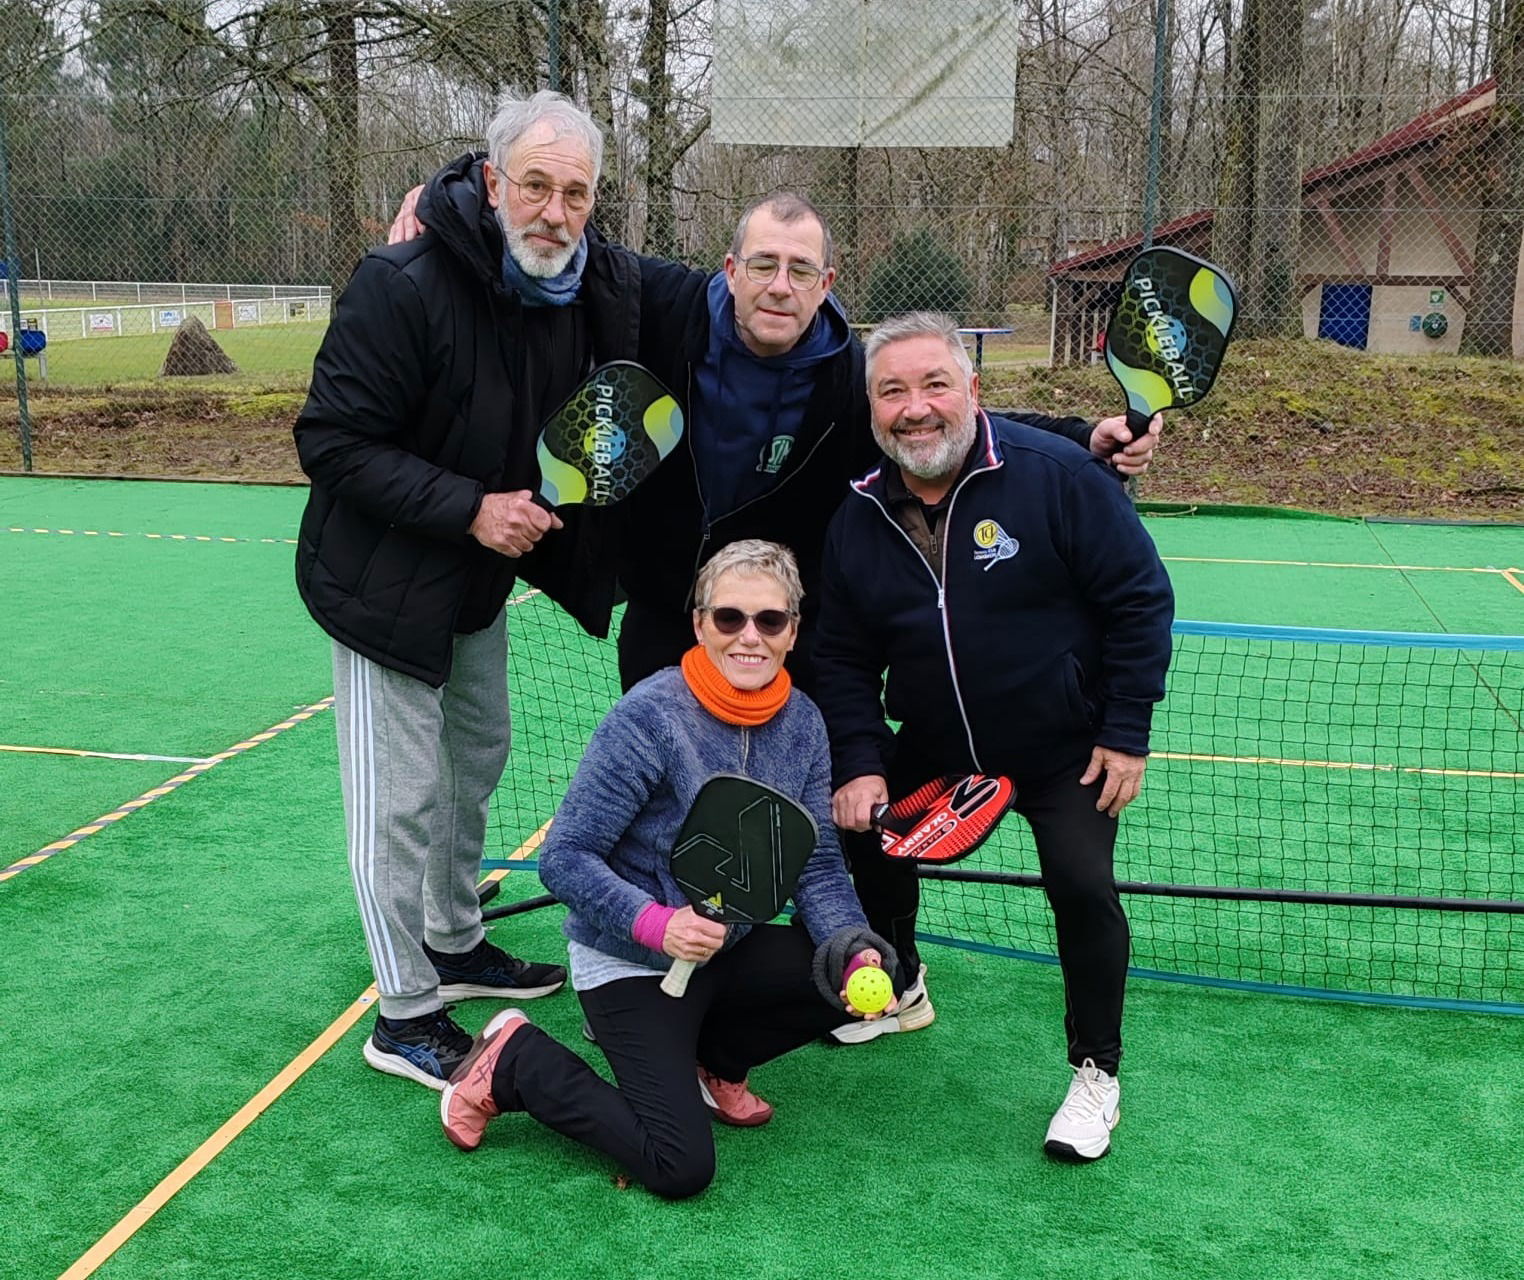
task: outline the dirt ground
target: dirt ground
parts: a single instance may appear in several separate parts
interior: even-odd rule
[[[1269,504],[1342,515],[1372,514],[1524,521],[1524,369],[1510,362],[1371,357],[1318,343],[1244,343],[1234,349],[1216,390],[1196,409],[1170,415],[1155,464],[1141,486],[1140,497],[1151,502]],[[290,434],[304,391],[289,380],[283,385],[228,389],[168,384],[72,393],[52,389],[31,397],[33,469],[40,472],[302,482]],[[1118,411],[1120,394],[1104,368],[1049,369],[1032,366],[986,369],[983,403],[1094,417]],[[0,387],[0,470],[22,469],[14,388]]]

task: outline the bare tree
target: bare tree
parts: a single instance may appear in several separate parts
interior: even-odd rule
[[[1494,38],[1494,68],[1497,81],[1496,102],[1482,156],[1485,181],[1476,252],[1476,280],[1461,339],[1462,354],[1504,356],[1512,355],[1513,312],[1524,223],[1524,0],[1506,0]]]
[[[1250,333],[1299,334],[1301,324],[1295,308],[1295,274],[1301,215],[1301,98],[1306,0],[1246,0],[1234,50],[1227,128],[1212,245],[1214,257],[1240,285],[1243,324]]]

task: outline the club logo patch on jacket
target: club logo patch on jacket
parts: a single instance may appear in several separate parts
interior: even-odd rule
[[[762,449],[758,465],[756,471],[763,474],[777,475],[789,456],[794,444],[794,436],[785,434],[773,437]]]
[[[998,562],[1013,558],[1019,550],[1019,542],[1005,532],[998,522],[992,519],[983,519],[976,525],[973,534],[975,545],[974,558],[976,562],[983,562],[986,572]]]

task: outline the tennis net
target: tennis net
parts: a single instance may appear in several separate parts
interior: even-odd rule
[[[1210,982],[1482,1007],[1524,1006],[1524,749],[1524,637],[1338,631],[1178,622],[1167,698],[1158,711],[1144,792],[1122,820],[1116,865],[1133,931],[1133,964],[1139,970]],[[592,642],[542,596],[530,596],[513,609],[511,623],[514,751],[495,801],[488,857],[506,858],[550,818],[601,715],[619,695],[613,643]],[[973,859],[926,878],[920,927],[929,938],[1040,959],[1054,955],[1051,916],[1039,892],[1036,854],[1025,822],[1013,815]]]

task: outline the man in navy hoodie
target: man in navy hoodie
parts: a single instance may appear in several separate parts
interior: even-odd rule
[[[1016,783],[1016,808],[1033,830],[1064,978],[1071,1085],[1047,1132],[1046,1150],[1058,1158],[1092,1160],[1106,1154],[1118,1115],[1122,1009],[1130,936],[1112,873],[1117,817],[1142,786],[1153,705],[1163,697],[1171,650],[1172,590],[1158,554],[1113,474],[1074,442],[979,410],[977,377],[948,317],[915,312],[883,323],[866,343],[867,383],[876,437],[887,458],[854,485],[830,525],[824,559],[815,692],[833,744],[833,818],[844,830],[868,832],[875,807],[938,776],[976,771],[1007,776]],[[861,856],[853,861],[854,878],[871,927],[895,946],[908,982],[923,972],[914,940],[918,887],[914,866]]]

